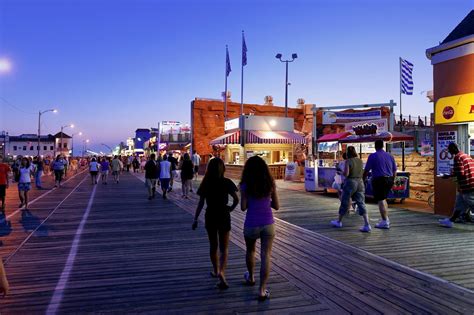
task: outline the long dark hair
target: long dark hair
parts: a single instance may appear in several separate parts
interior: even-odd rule
[[[261,198],[270,196],[275,190],[275,183],[273,178],[266,163],[263,159],[258,156],[253,156],[248,159],[245,164],[242,174],[240,185],[246,185],[246,192],[249,196],[257,198]]]
[[[205,174],[199,189],[202,191],[210,191],[217,186],[221,184],[223,177],[224,179],[225,167],[224,162],[219,158],[214,158],[210,160]]]
[[[350,145],[347,149],[347,157],[348,159],[356,157],[358,157],[358,155],[355,149],[355,147],[351,146]]]

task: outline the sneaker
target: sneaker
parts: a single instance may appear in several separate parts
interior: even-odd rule
[[[342,228],[342,222],[341,222],[337,220],[332,220],[331,223],[332,226],[338,228]]]
[[[375,228],[384,229],[389,229],[390,227],[390,221],[388,220],[380,220],[375,226]]]
[[[444,218],[446,219],[440,219],[439,221],[439,225],[444,226],[442,227],[452,228],[453,226],[453,222],[448,218]]]
[[[360,232],[369,233],[370,233],[372,229],[370,225],[364,225],[364,226],[360,228]]]

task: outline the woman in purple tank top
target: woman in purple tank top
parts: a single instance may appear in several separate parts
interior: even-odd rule
[[[270,294],[266,287],[270,270],[270,261],[272,245],[275,234],[274,223],[272,209],[279,210],[279,203],[274,180],[265,161],[258,156],[253,156],[247,160],[245,164],[240,185],[241,191],[241,211],[247,211],[244,226],[244,234],[246,245],[246,259],[247,271],[244,276],[247,285],[254,285],[255,247],[258,238],[261,242],[261,256],[260,283],[258,300],[263,301],[269,298]]]

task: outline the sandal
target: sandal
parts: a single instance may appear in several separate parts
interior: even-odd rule
[[[209,273],[212,278],[217,278],[217,274],[213,271],[209,271],[211,272]]]
[[[227,282],[220,276],[218,276],[219,280],[217,284],[216,283],[216,287],[220,289],[221,290],[225,290],[229,288],[229,286]]]
[[[252,286],[254,286],[256,282],[255,281],[251,281],[249,272],[247,271],[244,273],[245,285]]]
[[[258,296],[258,301],[262,302],[270,298],[270,292],[267,290],[265,290],[265,292],[263,296],[258,295],[260,296]]]

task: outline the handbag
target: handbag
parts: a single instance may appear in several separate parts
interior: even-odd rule
[[[6,275],[2,259],[0,259],[0,294],[3,294],[3,296],[7,295],[9,291],[9,284]]]

